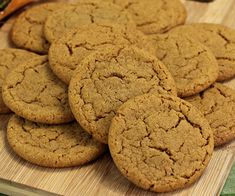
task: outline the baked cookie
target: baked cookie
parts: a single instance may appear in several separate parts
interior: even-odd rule
[[[66,33],[59,39],[52,44],[49,51],[49,59],[50,65],[54,73],[68,85],[74,71],[81,61],[92,52],[99,50],[101,50],[105,47],[112,45],[134,45],[138,47],[146,50],[153,54],[156,53],[152,45],[149,41],[147,37],[139,31],[134,29],[123,26],[108,24],[105,25],[92,23],[94,24],[86,25],[72,30]]]
[[[152,34],[161,33],[165,32],[174,27],[181,24],[184,24],[187,16],[186,10],[183,4],[178,0],[105,0],[111,2],[112,2],[120,6],[128,11],[131,15],[133,19],[136,23],[137,28],[146,34]],[[85,1],[87,0],[82,0]]]
[[[18,49],[8,48],[6,49],[0,49],[0,114],[3,113],[9,113],[10,111],[10,110],[4,103],[2,99],[2,86],[5,79],[7,75],[12,69],[21,64],[31,60],[35,57],[37,57],[39,56],[35,54],[24,50]]]
[[[205,117],[208,121],[212,129],[214,134],[215,146],[219,146],[228,142],[235,138],[235,116],[234,112],[235,108],[235,91],[219,83],[215,83],[209,88],[203,92],[195,96],[189,97],[185,100],[196,106],[200,110],[204,113]]]
[[[47,18],[45,25],[44,32],[46,37],[49,42],[52,42],[58,38],[60,38],[63,33],[68,30],[77,27],[93,23],[99,24],[110,23],[115,23],[130,27],[135,27],[135,24],[131,17],[131,15],[120,7],[114,4],[105,2],[98,2],[94,0],[88,0],[82,3],[78,3],[54,12]]]
[[[235,30],[219,24],[209,24],[205,23],[203,24],[193,24],[180,26],[172,30],[177,32],[181,34],[182,35],[188,35],[199,41],[203,44],[207,46],[212,51],[218,62],[219,68],[219,76],[217,80],[217,81],[221,81],[229,79],[235,76]]]
[[[111,155],[116,165],[123,175],[136,185],[144,189],[159,192],[163,192],[172,191],[189,185],[196,181],[201,175],[211,158],[214,144],[212,131],[208,123],[201,113],[192,105],[176,97],[167,95],[145,94],[129,100],[120,107],[112,121],[109,133],[108,142]]]
[[[202,91],[207,88],[213,83],[217,80],[219,69],[218,64],[213,54],[210,49],[203,45],[199,42],[194,40],[188,36],[183,36],[180,34],[172,32],[172,33],[163,34],[155,35],[150,36],[151,40],[155,47],[155,55],[166,65],[168,69],[171,73],[176,83],[177,90],[178,96],[183,97],[194,95]]]
[[[103,143],[107,143],[108,137],[108,132],[111,121],[115,114],[118,107],[131,98],[138,95],[149,92],[168,93],[176,95],[176,90],[174,82],[169,72],[163,64],[158,59],[146,52],[135,47],[125,47],[121,48],[117,47],[110,47],[94,53],[83,60],[77,68],[70,82],[69,89],[69,100],[72,111],[76,119],[84,129],[94,136],[94,138]]]
[[[15,115],[9,120],[7,131],[7,138],[10,145],[17,154],[24,159],[30,162],[41,166],[58,168],[64,167],[77,166],[82,165],[91,161],[97,158],[103,153],[105,149],[105,145],[102,144],[93,139],[90,135],[81,128],[79,124],[75,122],[67,124],[57,125],[49,125],[31,122]]]
[[[41,56],[30,61],[26,63],[20,65],[11,71],[8,75],[2,87],[2,93],[3,99],[6,105],[13,111],[18,115],[32,121],[37,122],[49,124],[56,124],[69,122],[74,119],[68,103],[67,86],[54,75],[49,67],[48,63],[47,56]]]
[[[62,3],[48,3],[44,4],[38,5],[29,9],[28,9],[21,14],[19,16],[16,20],[13,26],[12,31],[11,37],[13,42],[19,47],[23,48],[39,53],[43,53],[43,54],[47,53],[49,47],[49,43],[46,40],[44,36],[43,29],[45,21],[48,15],[51,15],[52,12],[66,6],[68,4]]]

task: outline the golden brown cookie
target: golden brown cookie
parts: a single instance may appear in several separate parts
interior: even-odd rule
[[[151,39],[155,47],[155,55],[166,65],[168,69],[171,73],[176,83],[177,90],[178,96],[183,97],[194,95],[202,91],[207,88],[213,83],[217,80],[218,76],[219,70],[218,64],[213,54],[210,49],[203,45],[199,42],[194,40],[188,36],[183,36],[180,34],[173,32],[169,33],[149,36]]]
[[[172,30],[179,33],[183,36],[184,35],[188,35],[199,41],[203,44],[207,46],[212,51],[218,62],[219,68],[219,76],[217,80],[217,81],[221,81],[229,79],[235,76],[235,30],[225,26],[218,24],[209,24],[206,23],[202,24],[193,24],[180,26]]]
[[[19,16],[16,20],[13,26],[12,31],[11,37],[14,43],[19,47],[23,48],[39,53],[43,53],[43,54],[47,53],[49,47],[49,43],[46,40],[44,36],[43,29],[45,21],[48,15],[49,15],[54,11],[66,6],[66,4],[62,3],[48,3],[44,4],[38,5],[29,9],[28,9],[21,14]]]
[[[176,26],[182,24],[184,24],[187,16],[186,10],[183,4],[178,0],[106,0],[106,1],[112,2],[120,6],[128,11],[131,15],[134,21],[136,22],[137,28],[146,34],[150,34],[163,33]],[[87,1],[83,0],[81,1]]]
[[[105,47],[115,45],[134,45],[147,51],[153,54],[156,53],[152,45],[149,41],[147,37],[139,31],[134,29],[123,26],[108,24],[104,25],[100,24],[92,24],[83,26],[72,30],[66,33],[59,39],[52,44],[49,51],[49,58],[50,66],[55,74],[68,85],[74,71],[83,59],[94,51],[101,50]]]
[[[17,154],[24,159],[30,162],[41,166],[59,168],[64,167],[77,166],[82,165],[91,161],[97,158],[103,153],[105,149],[105,145],[102,144],[93,139],[90,135],[81,128],[79,124],[75,122],[66,124],[58,125],[49,125],[31,122],[15,115],[10,119],[8,124],[7,131],[7,138],[10,145]]]
[[[196,106],[200,110],[204,113],[205,117],[209,122],[214,134],[215,146],[219,146],[228,142],[235,138],[235,112],[234,114],[235,108],[235,91],[219,83],[215,83],[209,88],[203,92],[195,96],[189,97],[185,100]]]
[[[192,105],[176,97],[167,95],[148,94],[144,94],[128,101],[120,107],[112,121],[109,133],[108,142],[111,155],[116,165],[123,175],[136,185],[147,190],[158,192],[166,192],[171,191],[188,186],[194,182],[199,178],[206,167],[212,155],[214,145],[213,134],[208,122],[200,112]]]
[[[18,49],[8,48],[6,49],[0,49],[0,114],[3,113],[9,113],[10,111],[10,110],[4,103],[2,99],[2,86],[5,79],[7,75],[12,69],[21,64],[31,60],[35,57],[37,57],[39,56],[35,54],[24,50]]]
[[[135,28],[135,24],[131,17],[129,13],[120,7],[114,4],[105,2],[98,2],[94,0],[87,0],[86,2],[80,3],[75,4],[57,11],[53,12],[47,19],[45,24],[44,31],[46,37],[49,42],[52,42],[59,38],[64,33],[68,30],[77,27],[93,23],[100,24],[111,23],[115,23],[126,26]]]
[[[107,143],[108,137],[108,132],[111,121],[116,112],[117,108],[129,99],[138,95],[149,92],[168,93],[176,95],[176,90],[174,82],[169,72],[163,64],[158,59],[146,52],[135,47],[127,47],[121,48],[117,47],[103,49],[103,51],[99,51],[92,54],[81,62],[77,68],[71,80],[69,87],[69,100],[72,111],[76,119],[84,129],[94,136],[99,142]]]
[[[47,56],[41,56],[30,61],[26,63],[20,65],[11,71],[8,75],[2,87],[2,93],[3,99],[6,105],[13,111],[18,115],[31,121],[49,124],[56,124],[69,122],[74,119],[68,103],[67,86],[61,81],[56,77],[50,69],[48,63]]]

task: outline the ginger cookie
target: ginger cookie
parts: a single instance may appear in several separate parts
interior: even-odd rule
[[[16,20],[13,26],[12,31],[11,37],[13,42],[19,47],[23,48],[39,53],[43,53],[43,54],[47,53],[49,47],[49,43],[46,40],[44,36],[43,30],[45,21],[48,15],[51,15],[52,12],[66,6],[66,4],[64,3],[48,3],[44,4],[38,5],[27,10],[22,13]]]
[[[11,71],[8,75],[2,87],[2,93],[3,99],[6,105],[14,112],[18,115],[31,121],[49,124],[59,124],[69,122],[74,119],[68,103],[68,97],[67,93],[68,89],[66,85],[55,76],[49,67],[48,62],[47,56],[40,56],[42,57],[35,58],[31,61],[20,65]]]
[[[230,79],[235,76],[235,30],[220,24],[211,24],[206,23],[202,24],[193,24],[180,26],[172,30],[172,31],[176,31],[182,35],[188,35],[199,41],[206,46],[212,51],[218,62],[219,68],[219,75],[217,81],[223,81],[229,79]]]
[[[214,134],[215,146],[219,146],[228,142],[235,138],[235,116],[234,112],[235,108],[235,91],[224,85],[219,83],[214,83],[211,87],[197,95],[189,97],[185,100],[196,106],[200,110],[202,111],[209,123],[212,129]]]
[[[115,45],[134,45],[140,48],[142,48],[151,53],[154,54],[154,49],[152,45],[149,41],[147,37],[139,31],[124,26],[108,24],[104,25],[100,24],[92,24],[86,25],[72,30],[66,33],[59,39],[52,44],[49,51],[49,59],[50,65],[54,73],[68,85],[74,71],[83,59],[93,52],[99,50],[101,50],[105,47]]]
[[[31,60],[32,59],[36,57],[38,57],[39,56],[35,54],[24,50],[18,49],[8,48],[6,49],[0,49],[0,114],[3,113],[9,113],[10,111],[10,110],[4,103],[2,99],[2,88],[3,82],[4,82],[7,75],[12,69],[21,64]]]
[[[176,83],[177,90],[178,96],[183,97],[194,95],[202,91],[207,88],[213,83],[217,80],[218,76],[219,70],[218,64],[213,54],[210,49],[203,45],[199,42],[194,40],[188,36],[183,36],[180,34],[172,32],[172,33],[163,34],[155,35],[150,36],[151,40],[155,47],[155,55],[166,65],[168,69],[171,73]]]
[[[112,121],[109,132],[108,142],[111,155],[116,165],[120,171],[125,177],[138,186],[144,189],[159,192],[166,192],[171,191],[188,186],[194,182],[199,178],[211,159],[214,145],[213,134],[208,122],[200,112],[192,105],[183,100],[173,96],[152,94],[145,94],[129,100],[120,107]]]
[[[105,145],[96,141],[86,132],[82,129],[78,123],[74,122],[66,124],[58,125],[48,125],[29,121],[15,115],[9,120],[7,131],[7,138],[9,143],[12,148],[19,156],[28,161],[35,164],[41,166],[59,168],[64,167],[77,166],[82,165],[91,161],[99,157],[103,153],[105,149]]]
[[[182,24],[184,24],[187,16],[186,10],[183,4],[178,0],[105,0],[111,2],[112,2],[127,10],[131,15],[136,24],[137,28],[146,34],[152,34],[163,33],[176,26]],[[87,0],[82,0],[85,1]]]
[[[76,119],[85,130],[94,136],[99,142],[107,143],[109,127],[112,119],[115,115],[117,108],[129,99],[138,95],[149,92],[168,93],[176,95],[176,90],[174,81],[168,70],[166,68],[157,58],[142,50],[131,46],[129,47],[112,47],[95,52],[83,60],[77,68],[70,82],[69,89],[69,102],[73,113]]]
[[[131,17],[129,13],[120,7],[112,3],[104,2],[98,2],[94,0],[89,0],[82,3],[78,3],[54,12],[47,18],[45,25],[44,32],[46,37],[49,42],[52,42],[61,37],[61,35],[70,29],[93,23],[100,24],[111,23],[115,23],[126,26],[135,28],[135,24]]]

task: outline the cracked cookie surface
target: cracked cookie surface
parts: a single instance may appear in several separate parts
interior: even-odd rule
[[[66,6],[66,4],[64,3],[48,3],[46,4],[42,4],[31,8],[23,12],[16,20],[13,26],[11,36],[13,42],[19,47],[23,48],[39,53],[46,54],[49,48],[49,44],[45,38],[43,32],[44,24],[48,15],[50,15],[53,11],[57,10]]]
[[[224,85],[219,83],[214,83],[211,87],[197,95],[189,97],[185,100],[196,106],[199,110],[203,112],[210,125],[212,129],[214,134],[215,146],[218,146],[229,142],[235,138],[235,113],[234,115],[235,107],[235,91]]]
[[[155,47],[155,54],[167,67],[171,73],[176,83],[177,90],[178,96],[183,97],[194,95],[202,91],[207,88],[213,83],[217,80],[218,76],[219,70],[218,64],[213,54],[210,49],[203,45],[199,42],[194,40],[188,36],[182,36],[182,34],[171,32],[171,33],[148,36],[152,39],[151,40]]]
[[[105,149],[105,145],[100,143],[95,140],[86,132],[81,128],[79,124],[75,122],[66,124],[58,125],[49,125],[31,122],[15,115],[14,114],[9,121],[7,129],[7,138],[10,145],[17,154],[21,157],[30,162],[41,166],[50,167],[66,167],[77,166],[82,165],[91,161],[99,157],[103,153]]]
[[[47,56],[42,56],[35,58],[31,61],[20,65],[11,71],[8,75],[2,87],[2,93],[3,99],[6,105],[14,112],[18,115],[35,122],[39,122],[49,124],[56,124],[68,122],[72,121],[74,119],[68,103],[68,94],[67,96],[68,87],[54,75],[50,68],[49,68]]]
[[[135,184],[147,190],[158,192],[163,192],[172,191],[189,185],[197,180],[200,176],[211,158],[213,150],[213,133],[208,123],[202,114],[192,105],[176,97],[167,95],[145,94],[127,101],[120,107],[112,121],[110,128],[108,142],[111,155],[116,165],[123,175]]]
[[[92,54],[81,62],[81,63],[77,68],[70,82],[69,89],[69,100],[72,112],[77,120],[83,128],[91,134],[100,142],[107,143],[109,127],[112,119],[116,112],[117,108],[129,99],[135,96],[148,92],[167,93],[176,95],[176,90],[173,78],[172,77],[164,65],[155,57],[138,48],[132,46],[121,48],[117,47],[107,48],[102,51],[96,52]]]
[[[8,49],[1,49],[0,52],[0,113],[9,113],[10,111],[10,110],[5,104],[3,101],[2,96],[2,89],[3,81],[4,83],[6,77],[10,71],[20,64],[24,63],[31,60],[32,58],[37,57],[39,56],[35,54],[24,50],[18,49],[6,48]]]
[[[59,38],[65,32],[70,29],[93,23],[100,24],[110,23],[114,23],[130,27],[135,28],[135,24],[130,14],[126,11],[120,7],[114,4],[106,2],[99,2],[92,0],[87,0],[86,2],[78,3],[54,12],[47,19],[45,24],[44,31],[46,37],[49,42],[52,42]]]
[[[140,48],[142,48],[151,53],[154,54],[154,49],[152,45],[149,41],[147,37],[139,31],[134,29],[123,26],[117,25],[108,24],[104,25],[100,24],[92,24],[83,26],[72,30],[65,34],[59,39],[51,45],[49,52],[49,59],[50,65],[54,73],[62,80],[69,85],[69,82],[75,69],[83,59],[93,52],[98,50],[102,50],[104,47],[116,45],[134,45]]]
[[[172,32],[177,32],[181,34],[182,35],[188,35],[193,38],[197,40],[206,46],[212,51],[218,62],[219,68],[219,76],[217,80],[217,81],[221,81],[225,80],[230,79],[235,76],[235,30],[220,24],[210,24],[205,23],[203,24],[195,24],[185,25],[177,27],[174,29],[172,29]]]
[[[111,2],[112,2],[120,6],[128,11],[131,15],[133,19],[136,23],[137,28],[146,34],[152,34],[161,33],[165,32],[174,27],[181,24],[184,24],[187,16],[186,10],[183,4],[178,0],[105,0]]]

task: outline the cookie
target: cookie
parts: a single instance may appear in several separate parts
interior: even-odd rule
[[[66,6],[66,4],[62,3],[47,3],[45,4],[38,5],[29,9],[28,9],[21,14],[19,16],[16,20],[13,26],[11,36],[12,40],[18,47],[27,49],[35,52],[44,54],[48,52],[49,44],[46,40],[44,36],[43,29],[45,21],[48,15],[51,15],[53,11],[54,11]]]
[[[128,11],[131,15],[133,19],[136,23],[137,28],[146,34],[152,34],[163,33],[176,26],[182,24],[184,24],[187,16],[186,10],[183,4],[178,0],[105,0],[111,2],[112,2],[120,6]],[[87,0],[82,0],[85,1]]]
[[[49,124],[56,124],[69,122],[74,119],[68,103],[68,97],[67,93],[68,89],[66,85],[56,77],[50,69],[48,63],[47,56],[40,56],[42,57],[35,58],[31,61],[20,65],[11,71],[8,75],[2,87],[2,93],[3,99],[6,105],[14,112],[18,115],[31,121]]]
[[[194,105],[200,110],[201,110],[210,124],[214,134],[215,146],[218,146],[229,142],[233,139],[235,139],[235,116],[234,112],[235,108],[235,91],[224,85],[219,83],[215,83],[209,88],[203,92],[197,95],[190,97],[186,98],[186,102],[187,101]]]
[[[176,90],[174,82],[169,72],[166,68],[157,58],[142,50],[131,46],[129,47],[115,47],[103,49],[103,51],[98,51],[92,54],[83,60],[77,68],[70,82],[69,89],[69,102],[73,113],[76,119],[84,129],[94,136],[94,138],[103,143],[107,143],[108,137],[108,132],[111,121],[115,114],[118,107],[131,98],[138,95],[149,92],[167,93],[176,95]]]
[[[116,23],[122,25],[131,27],[135,27],[135,24],[130,15],[130,14],[117,5],[110,3],[100,2],[89,0],[82,3],[78,3],[54,12],[47,18],[45,25],[44,32],[46,37],[49,42],[52,42],[57,39],[60,38],[63,33],[70,29],[93,23],[99,24],[110,23]]]
[[[177,32],[181,34],[182,35],[188,35],[199,41],[203,44],[207,46],[212,51],[218,62],[219,68],[219,75],[217,81],[222,81],[230,79],[235,76],[235,30],[219,24],[209,24],[206,23],[202,24],[193,24],[180,26],[172,30]]]
[[[164,192],[171,191],[188,186],[197,180],[201,175],[211,158],[214,144],[212,131],[207,121],[199,111],[192,105],[176,97],[167,95],[145,94],[127,101],[120,107],[112,121],[109,133],[108,141],[110,152],[115,164],[123,175],[136,185],[144,189],[159,192]]]
[[[150,36],[151,40],[155,47],[155,55],[166,65],[168,69],[171,73],[176,83],[177,90],[178,96],[183,97],[194,95],[202,91],[207,88],[213,83],[217,80],[218,76],[219,70],[218,64],[213,54],[210,49],[198,42],[187,36],[183,36],[180,34],[172,32],[172,33],[163,34],[155,35]]]
[[[28,161],[35,164],[41,166],[59,168],[64,167],[77,166],[82,165],[91,161],[99,157],[103,153],[105,149],[105,145],[102,144],[93,139],[90,135],[83,130],[78,123],[74,122],[66,124],[58,125],[49,125],[37,123],[30,121],[24,119],[15,115],[9,120],[7,131],[7,138],[9,143],[12,148],[19,156]]]
[[[99,50],[107,46],[118,45],[134,45],[140,48],[142,48],[151,53],[154,54],[154,49],[146,36],[139,31],[124,26],[108,24],[104,25],[100,24],[96,24],[92,24],[83,26],[72,30],[67,33],[51,45],[49,52],[49,59],[50,65],[55,74],[62,80],[69,85],[69,82],[75,69],[84,58],[93,52]]]
[[[29,61],[35,57],[37,57],[39,56],[35,54],[24,50],[9,48],[5,49],[0,49],[0,114],[3,113],[9,113],[10,111],[10,110],[4,103],[2,99],[2,86],[5,79],[8,73],[14,68],[20,64]]]

